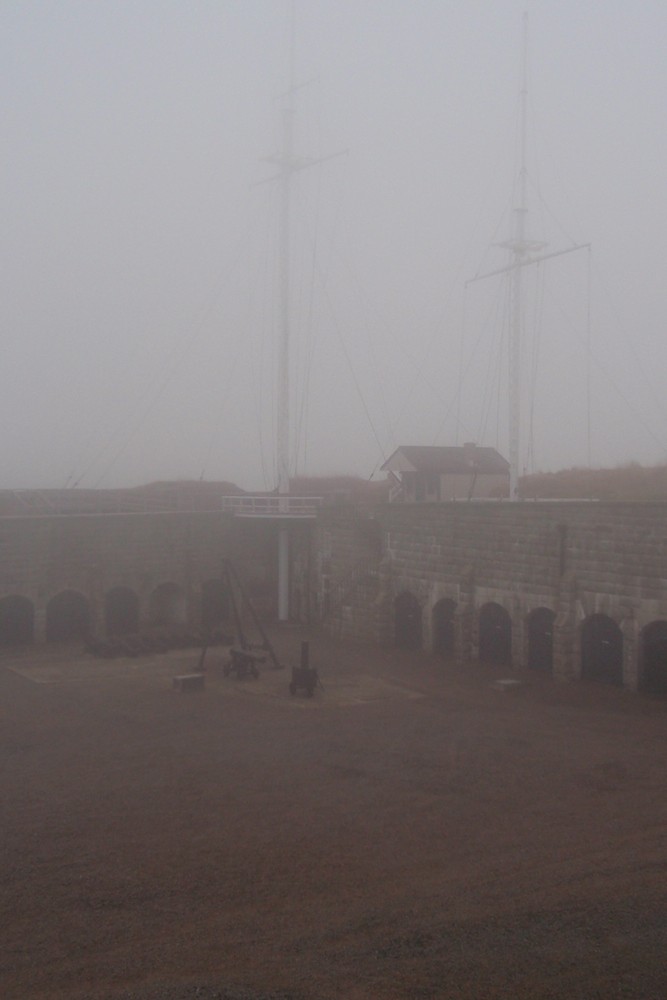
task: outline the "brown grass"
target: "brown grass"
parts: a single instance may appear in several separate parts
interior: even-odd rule
[[[527,499],[588,499],[630,501],[667,501],[667,465],[644,467],[634,462],[617,468],[603,469],[572,468],[550,473],[539,473],[523,477],[520,482],[520,495]]]

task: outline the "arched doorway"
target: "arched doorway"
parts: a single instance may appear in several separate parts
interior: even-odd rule
[[[667,620],[657,620],[647,625],[642,631],[641,654],[641,662],[642,668],[640,682],[640,690],[646,693],[664,697],[667,696]]]
[[[455,651],[455,619],[456,603],[453,599],[445,598],[437,602],[432,609],[432,644],[433,652],[443,657],[452,656]]]
[[[230,602],[228,586],[226,581],[222,579],[212,579],[205,581],[202,585],[202,596],[201,615],[202,627],[207,631],[211,631],[229,618],[230,610]]]
[[[57,594],[48,602],[46,610],[46,641],[61,642],[79,640],[83,639],[89,634],[91,618],[89,601],[80,593],[73,590],[65,590]]]
[[[139,626],[139,599],[135,592],[130,588],[119,586],[109,591],[105,598],[105,627],[108,635],[126,635],[137,631]]]
[[[152,624],[161,626],[178,625],[186,624],[187,619],[185,594],[179,586],[173,583],[164,583],[157,586],[150,596],[150,618]]]
[[[481,662],[491,663],[499,665],[509,665],[511,661],[511,638],[512,630],[510,614],[498,603],[490,602],[481,607],[479,615],[479,658]]]
[[[551,673],[553,669],[553,630],[555,618],[555,613],[548,608],[540,607],[532,611],[528,616],[527,622],[528,630],[528,668]]]
[[[623,685],[623,636],[620,628],[609,616],[602,614],[593,614],[584,620],[581,633],[582,678],[608,684]]]
[[[30,600],[20,595],[10,595],[0,599],[0,644],[4,645],[32,643],[34,637],[34,606]]]
[[[394,608],[395,644],[399,647],[407,649],[420,649],[422,645],[422,611],[420,603],[412,593],[406,591],[395,597]]]

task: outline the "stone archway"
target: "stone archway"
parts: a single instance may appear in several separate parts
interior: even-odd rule
[[[530,612],[527,619],[528,645],[528,668],[553,673],[553,633],[555,614],[552,610],[545,607],[540,607]]]
[[[110,590],[105,597],[105,626],[107,635],[125,635],[137,632],[139,625],[139,599],[136,593],[129,587],[119,586]]]
[[[640,690],[645,693],[663,697],[667,696],[667,620],[657,620],[650,623],[642,630],[641,639],[641,665]]]
[[[445,657],[454,656],[456,643],[455,622],[456,602],[449,598],[443,598],[434,605],[432,611],[432,649],[435,654]]]
[[[34,640],[34,606],[29,599],[19,595],[9,595],[0,599],[0,645],[29,644]]]
[[[48,603],[46,609],[46,641],[51,642],[63,642],[81,640],[87,637],[90,632],[91,618],[90,604],[86,597],[78,591],[72,590],[64,590],[55,595]]]
[[[510,615],[502,606],[494,602],[490,602],[482,606],[479,613],[479,661],[499,665],[511,665],[512,628]]]
[[[150,620],[153,625],[162,626],[182,625],[187,623],[187,614],[185,593],[179,585],[169,582],[158,585],[150,596]]]
[[[395,598],[394,605],[394,633],[396,646],[407,649],[422,649],[422,609],[418,600],[410,591],[404,591]]]
[[[582,678],[608,684],[623,685],[623,637],[620,627],[608,615],[596,613],[585,619],[581,629],[581,648]]]
[[[202,585],[201,618],[202,627],[206,631],[211,631],[227,620],[230,615],[230,598],[228,585],[225,580],[218,578],[205,581]]]

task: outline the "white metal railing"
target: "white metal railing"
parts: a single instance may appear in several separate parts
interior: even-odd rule
[[[225,496],[221,498],[222,509],[233,513],[238,516],[255,517],[285,517],[314,518],[322,501],[323,497],[302,497],[271,494],[273,495],[259,495]]]

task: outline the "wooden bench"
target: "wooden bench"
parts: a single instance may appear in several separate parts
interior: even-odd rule
[[[203,689],[205,677],[204,673],[191,673],[193,674],[180,675],[173,677],[173,687],[182,692],[189,692]]]

